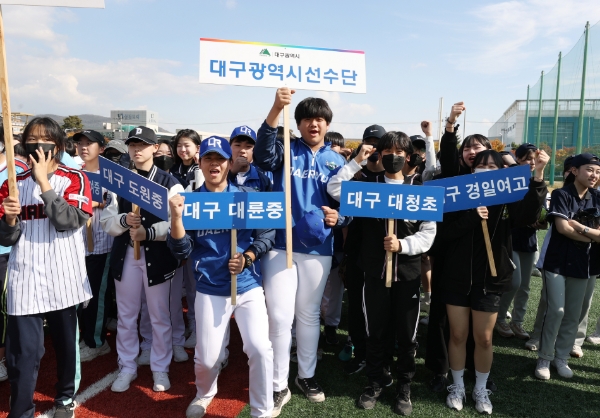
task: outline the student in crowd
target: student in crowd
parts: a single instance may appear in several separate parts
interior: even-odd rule
[[[92,202],[90,184],[83,173],[60,164],[66,141],[65,134],[54,120],[47,118],[33,118],[24,129],[24,145],[33,168],[17,176],[18,196],[10,196],[7,180],[0,189],[0,198],[3,202],[0,211],[0,245],[13,247],[8,262],[8,276],[6,360],[10,385],[10,418],[33,417],[35,412],[34,393],[41,359],[44,354],[44,321],[46,321],[55,352],[57,364],[57,376],[54,418],[70,418],[74,416],[74,399],[80,383],[80,365],[78,353],[77,305],[86,303],[92,296],[85,265],[85,254],[82,230],[92,213]],[[46,254],[41,259],[35,255]]]
[[[109,271],[108,256],[112,248],[113,238],[104,231],[100,223],[100,219],[104,204],[92,201],[93,216],[86,224],[83,232],[86,255],[85,261],[93,297],[85,307],[80,305],[78,309],[79,323],[81,333],[80,344],[80,358],[81,362],[90,361],[99,356],[110,353],[111,349],[106,340],[106,330],[105,325],[108,317],[107,302]],[[99,156],[104,151],[105,143],[104,137],[98,132],[91,130],[85,130],[74,135],[73,139],[76,144],[79,153],[85,165],[85,171],[93,173],[100,173]],[[107,191],[103,189],[102,193],[104,196]]]
[[[197,295],[195,299],[197,316],[196,325],[197,344],[195,350],[196,396],[186,411],[187,418],[201,418],[217,392],[217,380],[223,358],[223,351],[231,315],[235,314],[244,345],[244,352],[248,355],[250,385],[249,389],[251,413],[252,417],[271,417],[273,406],[273,352],[269,338],[268,320],[259,259],[272,248],[275,238],[275,231],[271,229],[261,230],[237,229],[237,253],[231,254],[231,230],[185,231],[182,220],[184,199],[180,194],[170,199],[172,215],[168,246],[179,260],[189,258],[195,268]],[[232,151],[226,139],[218,137],[210,137],[202,142],[200,153],[200,166],[205,178],[204,185],[195,191],[200,193],[239,192],[253,192],[251,188],[235,185],[227,179],[232,163]],[[237,274],[237,305],[231,305],[231,278],[233,274]]]
[[[127,147],[123,141],[118,139],[114,139],[109,141],[102,156],[110,160],[127,168],[130,168],[131,159],[129,155]]]
[[[547,228],[547,223],[536,220],[535,224],[515,228],[512,232],[512,260],[516,267],[512,279],[511,289],[502,295],[495,329],[501,337],[511,337],[515,336],[520,339],[527,340],[531,338],[523,326],[529,295],[529,287],[532,270],[534,266],[535,256],[537,249],[537,230]],[[537,146],[526,143],[519,146],[515,152],[518,165],[528,165],[533,173],[535,169]],[[510,324],[506,323],[507,311],[513,302],[512,318]]]
[[[20,168],[22,171],[17,171],[17,175],[18,174],[29,169],[27,162],[26,152],[23,146],[20,141],[14,140],[14,148],[15,166]]]
[[[273,415],[278,414],[283,404],[289,400],[289,390],[288,386],[292,322],[296,316],[298,374],[294,382],[311,402],[324,402],[325,394],[315,379],[316,357],[320,333],[319,310],[324,288],[331,268],[331,257],[333,253],[333,238],[332,227],[343,228],[346,220],[330,207],[335,202],[330,199],[326,189],[329,180],[346,161],[325,144],[324,138],[333,115],[326,101],[316,98],[307,98],[300,102],[295,109],[295,120],[302,137],[291,143],[291,187],[292,213],[294,224],[293,267],[289,270],[286,265],[285,230],[277,230],[275,248],[263,258],[264,287],[269,317],[269,335],[274,350],[274,372],[273,385],[275,405]],[[284,149],[283,142],[277,140],[277,123],[284,106],[291,103],[293,91],[288,88],[279,88],[274,103],[265,121],[259,129],[254,154],[258,167],[274,173],[274,191],[283,191],[285,173],[283,169]]]
[[[573,376],[573,372],[568,365],[569,354],[572,349],[576,336],[586,290],[589,278],[600,273],[596,259],[600,256],[599,252],[600,231],[589,225],[584,225],[580,222],[586,213],[596,213],[600,205],[600,196],[594,186],[600,178],[600,160],[593,154],[586,153],[575,156],[571,162],[572,167],[571,172],[565,181],[565,186],[552,192],[548,219],[552,226],[548,233],[549,237],[543,260],[543,282],[546,295],[546,306],[541,327],[541,335],[535,376],[539,379],[546,380],[550,379],[550,364],[552,363],[562,377],[569,378]]]
[[[176,152],[175,157],[175,163],[170,171],[172,175],[176,177],[180,184],[186,189],[190,183],[195,179],[195,172],[198,171],[198,165],[194,159],[199,150],[201,139],[197,132],[191,129],[181,129],[172,140],[174,148]]]
[[[174,165],[175,161],[173,149],[171,145],[171,141],[167,139],[159,139],[158,142],[159,146],[157,151],[154,155],[153,159],[154,165],[165,172],[169,173],[171,169]]]
[[[238,185],[242,185],[250,188],[254,190],[263,192],[272,190],[272,184],[270,179],[264,174],[262,170],[256,167],[253,160],[253,152],[256,142],[256,132],[247,126],[240,126],[235,128],[230,137],[230,144],[232,151],[232,159],[233,163],[229,175],[229,180]]]
[[[141,306],[142,291],[145,294],[152,327],[153,340],[150,360],[154,383],[153,391],[167,391],[170,387],[168,372],[173,353],[171,320],[169,310],[171,281],[179,263],[168,250],[165,242],[170,224],[142,208],[139,215],[133,212],[131,202],[112,193],[108,193],[105,208],[102,213],[101,222],[104,230],[115,238],[110,258],[110,265],[115,281],[118,310],[117,349],[119,360],[120,373],[110,389],[114,392],[123,392],[129,389],[131,382],[137,378],[137,359],[139,351],[138,326],[137,321]],[[169,198],[183,190],[182,186],[171,176],[153,164],[153,156],[159,147],[154,130],[141,126],[131,130],[126,141],[131,158],[138,174],[168,189]],[[140,257],[137,261],[134,256],[134,242],[140,242]]]
[[[81,165],[72,157],[75,155],[76,149],[73,140],[70,138],[66,138],[65,141],[64,151],[62,153],[61,159],[60,163],[70,168],[80,169]]]
[[[356,232],[362,240],[352,242],[358,245],[358,265],[364,273],[363,303],[364,319],[367,326],[366,372],[370,383],[356,402],[360,408],[373,409],[384,387],[393,384],[389,370],[392,360],[389,350],[390,335],[394,335],[397,346],[397,385],[394,412],[400,415],[409,415],[413,412],[410,396],[410,385],[416,369],[415,358],[417,345],[416,336],[419,314],[421,274],[421,255],[431,248],[436,232],[435,222],[410,221],[395,221],[393,231],[387,231],[387,219],[367,218],[354,218],[353,223]],[[415,184],[414,179],[404,177],[402,169],[405,163],[415,155],[410,139],[403,132],[387,132],[378,142],[376,150],[386,172],[368,181],[392,184]],[[361,162],[368,158],[375,150],[372,146],[363,146],[357,157],[335,175],[328,184],[328,192],[336,199],[340,198],[342,181],[348,181],[359,171]],[[396,253],[392,260],[393,281],[391,289],[385,286],[386,251]]]

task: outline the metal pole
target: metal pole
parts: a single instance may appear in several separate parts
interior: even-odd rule
[[[530,87],[528,84],[527,89],[527,97],[526,104],[525,117],[524,124],[523,139],[523,143],[529,143],[528,139],[529,111],[529,95]]]
[[[466,135],[465,130],[466,132],[466,112],[467,114],[466,108],[464,112],[463,127],[463,137],[462,139],[464,140],[466,136],[464,135]]]
[[[438,123],[439,121],[438,141],[440,141],[443,134],[443,130],[444,126],[442,118],[443,104],[443,97],[440,98],[439,111],[439,116]]]
[[[589,21],[587,21],[585,29],[585,39],[583,61],[583,65],[581,87],[580,104],[578,126],[578,132],[576,150],[576,154],[580,154],[582,152],[583,132],[584,107],[585,103],[585,87],[586,79],[587,57],[588,48],[589,28]]]
[[[561,68],[562,52],[559,52],[558,63],[558,67],[555,104],[554,121],[552,143],[552,151],[550,169],[549,178],[549,182],[552,187],[554,184],[555,166],[557,142],[557,138],[559,107],[559,98],[560,82]]]
[[[541,140],[542,109],[543,87],[544,71],[541,72],[540,84],[540,88],[538,116],[537,129],[537,134],[535,138],[535,145],[539,148]]]

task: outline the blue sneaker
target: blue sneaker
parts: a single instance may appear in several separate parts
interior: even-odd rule
[[[354,347],[351,341],[348,341],[345,345],[343,349],[339,354],[339,356],[338,356],[340,360],[346,362],[351,360],[352,359]]]

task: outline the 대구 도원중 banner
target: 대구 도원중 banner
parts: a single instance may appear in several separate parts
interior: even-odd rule
[[[356,93],[366,93],[366,78],[365,55],[363,51],[334,49],[289,45],[200,38],[200,83],[237,85],[261,87],[287,87],[299,89]]]
[[[105,8],[104,0],[0,0],[0,5],[4,4],[9,5],[19,5],[40,6],[63,7],[93,8]]]

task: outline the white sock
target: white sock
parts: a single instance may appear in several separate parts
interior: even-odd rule
[[[464,376],[464,369],[457,371],[450,369],[453,379],[453,383],[458,386],[464,387],[463,374]]]
[[[431,292],[425,292],[424,295],[424,303],[429,304],[431,300]]]
[[[489,371],[488,373],[481,373],[477,371],[475,371],[476,379],[475,389],[473,390],[477,391],[481,389],[486,389],[486,386],[489,375]]]

